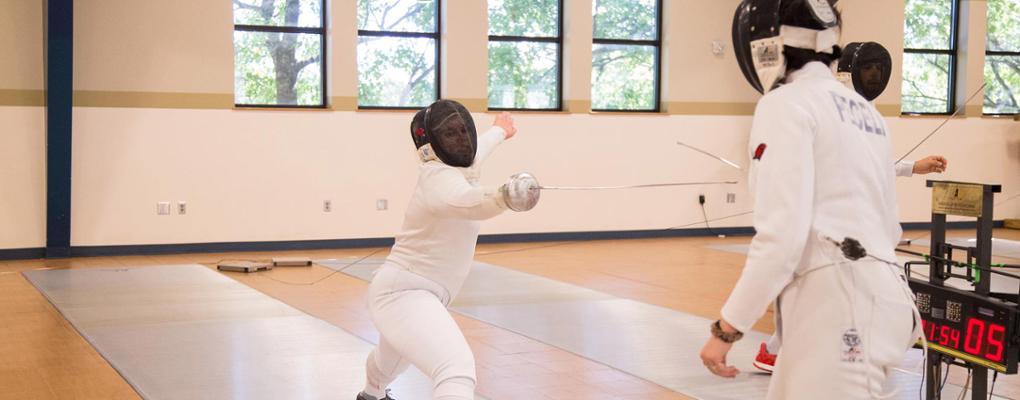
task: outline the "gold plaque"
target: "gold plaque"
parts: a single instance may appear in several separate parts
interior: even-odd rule
[[[932,197],[932,212],[938,214],[977,217],[981,217],[983,210],[983,186],[979,185],[937,182],[933,184]]]

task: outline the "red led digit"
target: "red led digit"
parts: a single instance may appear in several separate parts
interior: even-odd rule
[[[969,353],[977,355],[980,353],[985,326],[984,322],[973,318],[968,322],[967,335],[965,339],[964,350]],[[971,344],[973,339],[976,339],[976,343],[972,348]],[[973,332],[975,327],[977,327],[977,333]]]
[[[989,328],[988,341],[988,351],[986,355],[987,358],[992,361],[1001,361],[1003,348],[1002,341],[1005,335],[1004,334],[1005,328],[999,325],[991,324]],[[993,347],[995,348],[995,353],[991,352]],[[997,332],[1000,335],[996,335]]]
[[[940,344],[944,346],[948,344],[950,337],[950,328],[946,326],[942,326],[939,331],[940,336],[939,343]]]
[[[958,349],[959,347],[960,332],[954,329],[953,329],[951,333],[951,338],[953,343],[952,347]]]
[[[928,323],[929,332],[928,335],[928,341],[934,341],[934,336],[936,327],[936,323]]]

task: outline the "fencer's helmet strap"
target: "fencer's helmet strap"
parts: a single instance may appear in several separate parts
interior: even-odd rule
[[[417,149],[417,153],[419,157],[420,161],[424,163],[430,161],[441,161],[435,153],[432,147],[431,143],[427,143]]]
[[[840,35],[840,29],[837,27],[829,28],[821,31],[817,30],[786,25],[782,25],[780,29],[783,45],[801,49],[812,50],[818,53],[832,54],[835,46],[839,45]]]
[[[431,131],[429,127],[429,117],[431,112],[432,106],[436,103],[434,102],[428,106],[425,110],[423,121],[423,126],[425,134],[431,144]]]
[[[738,62],[745,77],[754,88],[764,94],[777,87],[786,75],[787,61],[785,57],[784,46],[805,49],[820,53],[834,54],[839,41],[839,21],[838,14],[829,0],[804,0],[817,29],[783,25],[780,13],[782,0],[743,0],[734,16],[733,37]]]
[[[424,163],[430,161],[443,161],[437,156],[432,144],[432,136],[428,121],[432,107],[431,103],[425,110],[421,130],[422,128],[424,138],[426,143],[417,149],[417,153],[420,161]]]

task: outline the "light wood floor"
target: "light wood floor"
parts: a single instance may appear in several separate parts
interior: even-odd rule
[[[373,257],[384,257],[388,249],[355,249],[345,250],[81,258],[65,260],[0,261],[0,399],[107,399],[116,400],[139,399],[137,394],[20,273],[26,270],[161,265],[198,263],[214,268],[214,264],[225,259],[260,260],[281,256],[305,256],[313,259],[363,257],[379,250]],[[750,237],[734,237],[479,245],[475,258],[481,261],[708,318],[718,318],[718,312],[739,277],[746,256],[706,249],[702,245],[747,244]],[[676,393],[580,357],[484,323],[454,313],[478,360],[479,394],[493,400],[546,399],[689,399]],[[230,277],[363,338],[376,342],[378,335],[368,317],[363,298],[368,286],[366,282],[317,266],[310,268],[279,268],[259,274],[226,273]],[[1020,381],[1012,377],[1000,377],[995,393],[1020,399]],[[754,328],[769,334],[773,329],[771,315],[765,315]],[[1020,231],[997,230],[996,237],[1020,241]],[[962,385],[966,376],[956,371],[949,382]],[[973,236],[972,231],[953,231],[950,236]],[[920,237],[925,232],[907,232],[906,238]],[[747,365],[752,360],[730,360],[734,363]],[[314,285],[307,284],[328,276]]]

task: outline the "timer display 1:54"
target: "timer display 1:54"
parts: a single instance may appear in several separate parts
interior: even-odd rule
[[[995,362],[1001,363],[1003,359],[1003,345],[1006,330],[1004,326],[974,318],[969,318],[966,324],[966,332],[962,332],[949,326],[926,321],[922,321],[924,332],[929,343],[933,343],[960,351]]]

